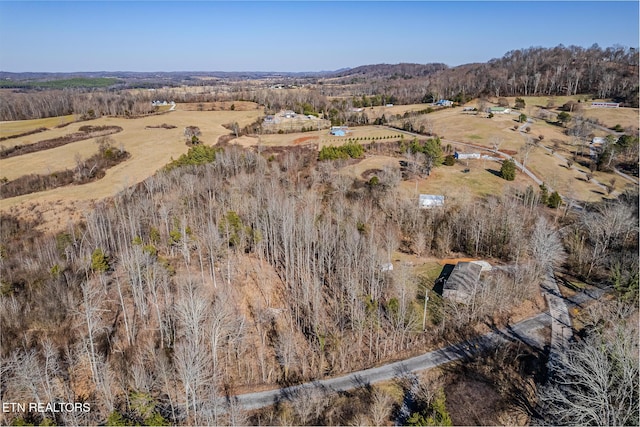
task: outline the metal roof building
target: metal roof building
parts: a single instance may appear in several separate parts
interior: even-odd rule
[[[444,206],[445,199],[443,195],[432,195],[420,194],[419,199],[419,204],[420,208],[431,208],[435,207]]]
[[[444,283],[443,290],[443,297],[460,303],[467,304],[473,295],[477,286],[479,285],[479,281],[483,266],[477,263],[471,262],[459,262],[453,269],[451,273]]]

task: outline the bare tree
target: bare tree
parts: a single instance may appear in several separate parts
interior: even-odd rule
[[[557,363],[553,368],[549,383],[541,389],[539,397],[543,416],[546,422],[557,425],[638,425],[640,409],[638,354],[638,335],[637,330],[621,323],[607,333],[596,333],[561,355]]]

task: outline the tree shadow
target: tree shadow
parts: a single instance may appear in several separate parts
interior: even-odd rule
[[[486,171],[500,178],[502,178],[501,172],[493,169],[486,169]]]

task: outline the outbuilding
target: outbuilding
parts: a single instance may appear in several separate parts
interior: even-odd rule
[[[468,304],[475,293],[475,291],[480,284],[480,275],[483,269],[483,265],[472,262],[458,262],[447,278],[444,278],[443,293],[443,298],[464,304]]]
[[[419,199],[419,207],[427,209],[432,208],[444,206],[445,199],[443,195],[434,195],[420,194]]]

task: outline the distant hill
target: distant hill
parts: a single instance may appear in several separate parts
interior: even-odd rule
[[[381,64],[365,65],[354,68],[336,71],[328,76],[331,77],[352,77],[356,76],[361,77],[382,78],[410,78],[427,76],[436,72],[448,69],[447,65],[440,63],[425,64],[407,63],[400,63],[398,64]]]

